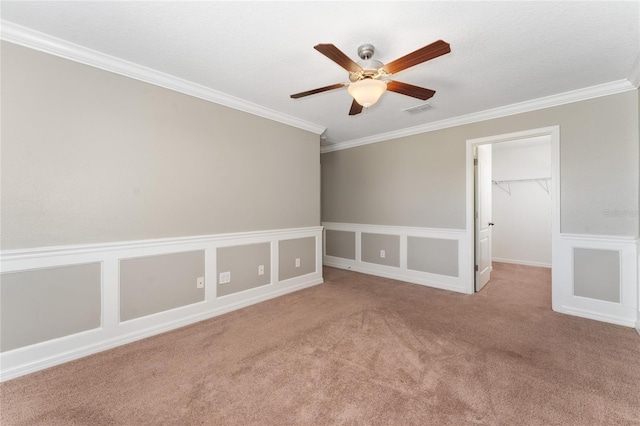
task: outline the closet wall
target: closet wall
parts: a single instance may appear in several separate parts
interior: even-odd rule
[[[518,141],[493,144],[492,193],[492,220],[495,224],[492,229],[492,260],[494,261],[551,267],[551,198],[547,190],[551,182],[542,178],[550,178],[550,141],[548,137],[541,137]]]

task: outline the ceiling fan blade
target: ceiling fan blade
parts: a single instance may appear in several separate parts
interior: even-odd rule
[[[419,49],[400,58],[387,64],[383,67],[384,71],[390,74],[393,74],[408,68],[445,54],[449,53],[451,51],[449,43],[439,40]]]
[[[340,88],[344,87],[346,85],[343,83],[339,83],[332,85],[323,87],[307,91],[294,94],[290,95],[291,98],[296,99],[307,96],[323,92]]]
[[[389,81],[387,84],[387,90],[390,91],[409,96],[423,100],[426,100],[432,97],[436,92],[430,89],[425,88],[396,81]]]
[[[349,115],[356,115],[362,112],[363,108],[363,106],[357,103],[354,98],[349,113]]]
[[[350,72],[357,72],[362,71],[362,68],[334,45],[332,44],[319,44],[313,47],[315,49],[345,69]]]

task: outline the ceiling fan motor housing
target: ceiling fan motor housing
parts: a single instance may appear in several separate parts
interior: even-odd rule
[[[365,60],[360,61],[357,63],[363,70],[367,71],[368,70],[372,70],[376,71],[385,65],[381,62],[376,60],[371,59],[367,59]]]
[[[379,71],[384,65],[382,62],[372,59],[371,59],[375,51],[374,45],[369,44],[364,44],[358,47],[358,55],[362,60],[356,63],[363,69],[359,72],[350,74],[350,81],[355,82],[360,80],[369,78],[374,79],[378,79],[382,76]]]

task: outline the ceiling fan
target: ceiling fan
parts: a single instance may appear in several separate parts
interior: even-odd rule
[[[379,61],[371,59],[375,50],[372,44],[363,44],[358,49],[358,55],[362,60],[357,63],[352,60],[332,44],[317,44],[314,48],[348,71],[350,83],[339,83],[291,95],[295,99],[347,86],[348,92],[354,98],[348,115],[355,115],[361,113],[363,108],[367,108],[374,104],[386,90],[417,98],[423,100],[427,100],[435,94],[433,90],[389,79],[389,76],[406,69],[450,52],[450,45],[442,40],[438,40],[385,65]]]

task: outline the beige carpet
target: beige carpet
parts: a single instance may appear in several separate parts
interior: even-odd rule
[[[496,263],[492,280],[479,295],[463,295],[326,267],[324,284],[184,328],[1,384],[1,425],[201,425],[234,424],[251,425],[322,424],[511,425],[640,425],[640,338],[633,329],[557,314],[550,310],[550,270]]]

